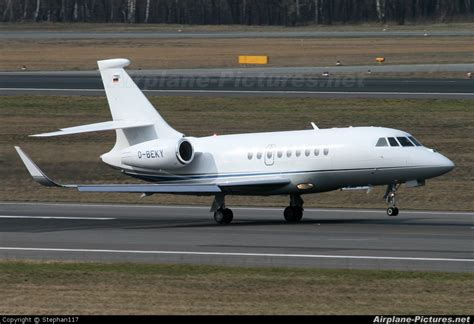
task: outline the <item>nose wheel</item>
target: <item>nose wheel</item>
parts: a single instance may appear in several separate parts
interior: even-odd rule
[[[391,207],[387,208],[387,212],[386,210],[388,216],[397,216],[399,212],[398,208],[396,207]]]
[[[387,203],[389,204],[389,206],[386,211],[388,216],[396,216],[399,214],[399,210],[396,206],[396,192],[398,189],[400,185],[395,184],[392,184],[388,185],[387,190],[383,198],[385,198]]]

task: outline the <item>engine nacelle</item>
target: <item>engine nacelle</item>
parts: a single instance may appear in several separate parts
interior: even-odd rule
[[[175,140],[158,139],[138,144],[125,149],[121,152],[121,162],[126,165],[136,167],[151,169],[162,169],[166,170],[171,169],[178,169],[192,162],[194,158],[194,150],[193,146],[189,140],[185,138],[182,138],[177,141]]]

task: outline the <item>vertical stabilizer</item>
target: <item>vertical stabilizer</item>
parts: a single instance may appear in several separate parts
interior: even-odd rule
[[[174,138],[184,136],[167,124],[130,77],[124,68],[130,64],[129,59],[110,59],[97,62],[106,94],[112,117],[114,121],[144,121],[153,122],[155,126],[150,126],[141,128],[125,129],[116,130],[117,134],[117,141],[114,149],[119,149],[133,145],[142,142],[159,138]]]

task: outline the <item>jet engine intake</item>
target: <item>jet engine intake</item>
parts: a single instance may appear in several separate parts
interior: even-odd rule
[[[190,140],[186,138],[181,138],[179,141],[173,140],[159,139],[137,144],[123,150],[121,156],[122,163],[129,166],[143,168],[158,170],[168,170],[177,169],[189,164],[194,160],[194,148]]]

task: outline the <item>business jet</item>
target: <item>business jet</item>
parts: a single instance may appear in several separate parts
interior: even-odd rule
[[[124,70],[131,63],[126,58],[97,61],[112,116],[112,121],[61,129],[55,132],[31,135],[37,137],[47,137],[92,132],[116,130],[116,142],[112,150],[100,156],[103,162],[127,175],[146,181],[139,184],[102,184],[98,185],[60,184],[47,177],[19,146],[15,148],[30,174],[40,185],[76,189],[81,192],[116,192],[139,193],[143,196],[164,193],[170,194],[215,196],[210,210],[218,224],[229,224],[233,219],[233,212],[225,205],[225,196],[230,195],[289,195],[289,206],[284,209],[284,219],[289,222],[299,222],[303,215],[303,202],[302,195],[342,189],[352,190],[357,189],[369,190],[374,186],[387,186],[384,198],[389,206],[386,213],[390,216],[396,216],[400,212],[396,206],[396,193],[400,186],[415,187],[424,185],[426,180],[446,173],[454,168],[453,162],[433,149],[426,148],[410,134],[400,130],[380,127],[357,127],[320,129],[313,123],[311,129],[305,130],[198,137],[187,136],[172,128],[160,115]]]

